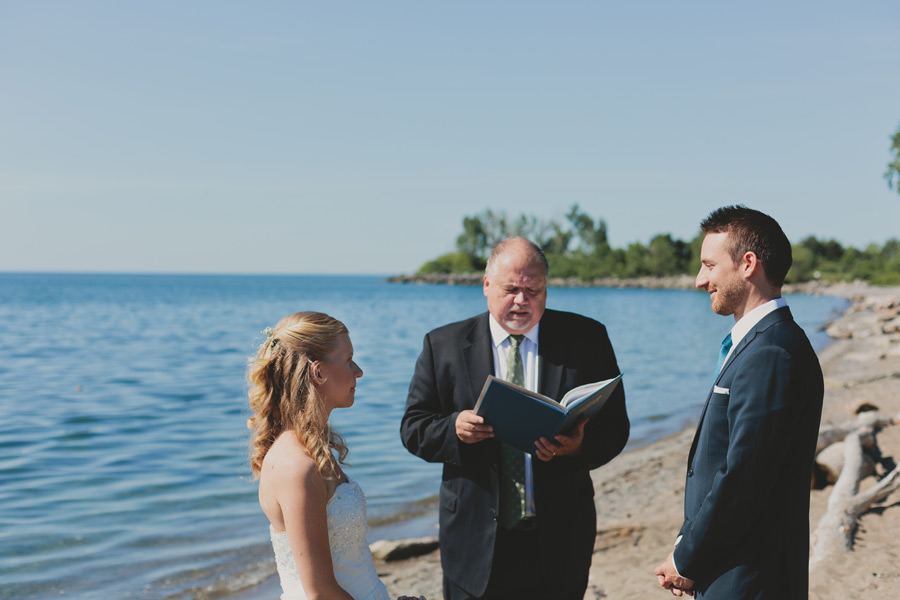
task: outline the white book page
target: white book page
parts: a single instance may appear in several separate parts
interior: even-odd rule
[[[572,389],[564,395],[560,402],[561,405],[567,408],[572,405],[589,396],[598,390],[604,387],[617,378],[612,378],[606,380],[582,385]]]

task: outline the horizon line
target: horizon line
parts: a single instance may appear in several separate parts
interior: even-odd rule
[[[361,277],[365,276],[374,277],[391,277],[399,274],[380,273],[306,272],[253,272],[231,271],[129,271],[110,270],[108,271],[92,270],[14,270],[0,269],[0,276],[5,275],[101,275],[154,276],[310,276],[339,277],[344,276]]]

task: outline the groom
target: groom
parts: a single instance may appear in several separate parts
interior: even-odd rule
[[[494,374],[557,399],[577,385],[614,377],[620,373],[604,325],[579,315],[545,309],[548,262],[538,246],[522,238],[510,238],[494,247],[482,281],[489,312],[436,329],[427,335],[415,369],[401,426],[401,438],[408,451],[430,462],[444,463],[440,493],[440,543],[445,600],[529,599],[582,600],[586,589],[596,530],[596,518],[590,470],[608,462],[622,450],[628,438],[629,426],[621,384],[598,415],[566,435],[536,440],[536,460],[493,439],[492,427],[472,410],[488,375]]]
[[[670,556],[655,570],[659,583],[678,597],[685,593],[709,600],[777,599],[804,600],[808,597],[808,565],[810,476],[823,400],[823,377],[816,354],[781,296],[781,288],[792,261],[790,244],[774,218],[742,206],[728,206],[712,212],[700,226],[705,235],[696,285],[709,293],[714,313],[734,316],[735,324],[722,344],[714,382],[699,422],[689,455],[684,499],[684,521]]]

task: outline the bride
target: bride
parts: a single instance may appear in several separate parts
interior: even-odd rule
[[[251,432],[251,467],[259,482],[259,502],[270,523],[270,531],[284,600],[319,598],[347,600],[388,600],[387,590],[377,575],[365,537],[367,531],[365,498],[357,483],[347,477],[341,468],[348,451],[341,437],[329,427],[328,418],[333,409],[350,407],[354,402],[356,381],[364,373],[353,360],[353,349],[346,327],[339,321],[323,313],[301,312],[284,317],[268,335],[250,364],[247,375],[252,416],[247,422]]]

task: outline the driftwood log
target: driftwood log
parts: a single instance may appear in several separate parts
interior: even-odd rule
[[[860,481],[870,473],[868,461],[872,461],[873,470],[875,461],[865,453],[864,448],[874,449],[874,434],[884,426],[898,422],[898,418],[891,418],[871,412],[859,414],[853,428],[849,425],[830,429],[832,433],[843,428],[842,463],[838,468],[833,457],[829,460],[831,468],[839,471],[833,490],[829,497],[826,511],[813,534],[812,551],[809,566],[811,572],[827,558],[852,549],[858,518],[876,503],[882,500],[900,486],[900,467],[895,468],[876,484],[864,492],[859,492]],[[834,439],[838,435],[830,433]]]
[[[842,440],[824,448],[815,458],[816,471],[821,477],[821,486],[815,486],[823,488],[828,484],[835,485],[844,467],[846,441]],[[875,461],[870,453],[863,452],[859,476],[860,480],[875,473]],[[866,446],[866,440],[860,437],[859,442],[863,448],[872,448],[874,444],[874,436],[868,436],[871,446]],[[848,443],[856,443],[855,440]]]
[[[843,440],[850,432],[861,431],[869,438],[863,440],[865,447],[870,448],[874,446],[874,433],[886,426],[896,423],[900,417],[891,417],[875,411],[866,411],[858,414],[856,420],[834,425],[830,425],[820,430],[817,442],[816,453],[820,452],[829,446]]]

